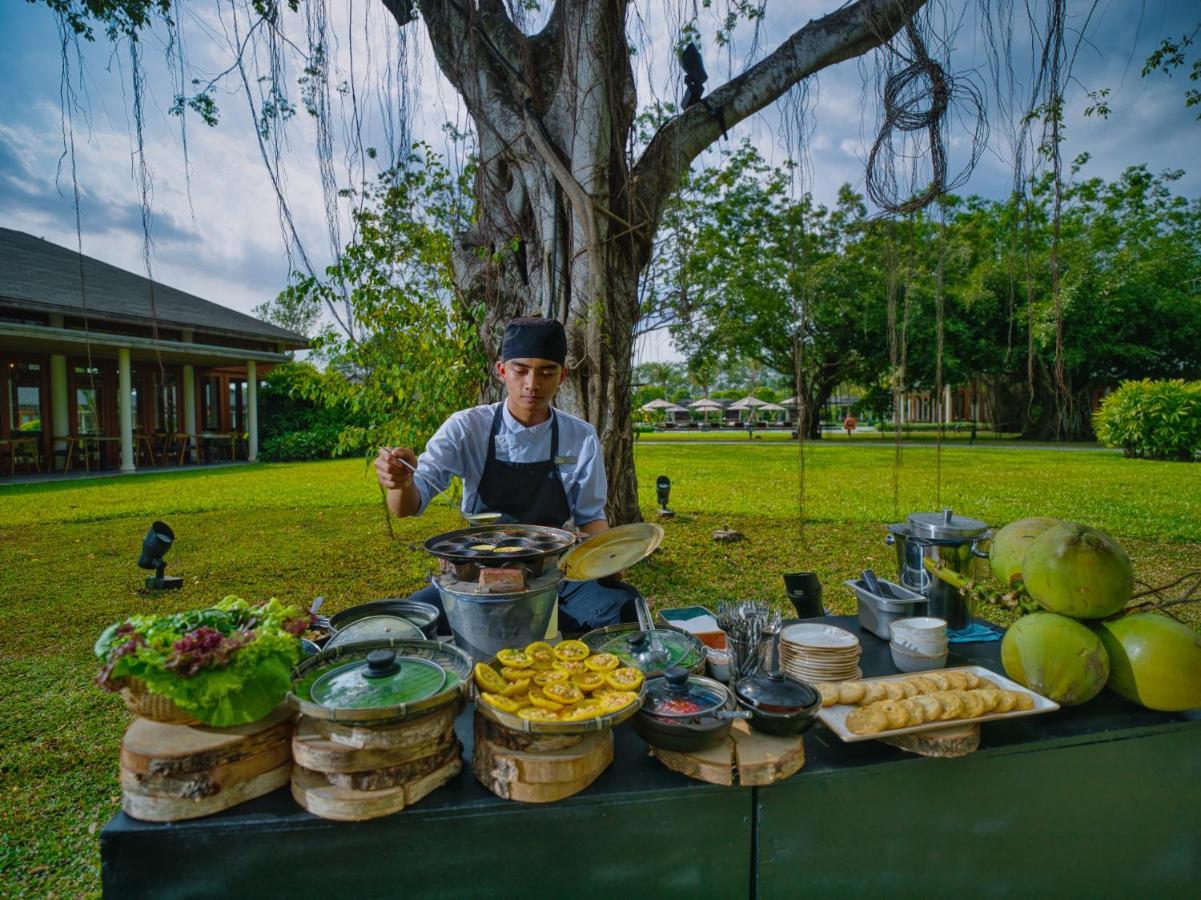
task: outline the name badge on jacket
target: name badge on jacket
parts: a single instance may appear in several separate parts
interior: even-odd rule
[[[553,462],[557,465],[575,465],[578,461],[578,457],[574,456],[555,456]]]

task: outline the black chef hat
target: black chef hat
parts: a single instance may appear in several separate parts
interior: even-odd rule
[[[502,345],[501,361],[526,358],[550,360],[564,366],[567,352],[566,334],[562,324],[558,320],[538,317],[525,317],[512,319],[506,327]]]

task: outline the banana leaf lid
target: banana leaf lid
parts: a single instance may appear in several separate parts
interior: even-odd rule
[[[635,564],[650,555],[663,540],[664,531],[659,525],[651,523],[633,523],[613,528],[593,536],[574,547],[559,558],[558,565],[567,579],[581,581],[593,580],[613,575]]]
[[[390,723],[426,714],[462,700],[470,686],[471,659],[455,646],[434,641],[388,639],[351,644],[326,649],[314,656],[301,661],[293,671],[288,702],[306,716],[322,720],[363,723]],[[372,670],[372,658],[375,662],[373,676],[378,682],[363,685],[364,675]],[[391,671],[393,663],[398,665],[399,673]],[[384,656],[371,656],[382,649]]]
[[[423,639],[425,635],[418,626],[408,619],[398,615],[372,615],[350,622],[328,640],[327,649],[348,644],[374,640],[393,639]]]
[[[375,709],[420,701],[432,696],[444,688],[448,679],[448,672],[439,663],[417,657],[399,656],[393,649],[378,649],[372,651],[363,659],[334,668],[317,678],[310,689],[313,701],[329,707],[352,709]]]

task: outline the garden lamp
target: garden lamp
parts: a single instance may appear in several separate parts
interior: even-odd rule
[[[670,479],[665,475],[660,475],[656,481],[656,489],[658,502],[660,507],[658,511],[660,517],[667,518],[674,516],[674,512],[667,507],[671,486]]]
[[[165,576],[165,562],[162,557],[171,549],[175,536],[173,530],[162,521],[154,521],[143,540],[141,553],[137,565],[144,569],[154,569],[155,575],[145,579],[146,588],[150,590],[177,589],[182,587],[182,578]]]

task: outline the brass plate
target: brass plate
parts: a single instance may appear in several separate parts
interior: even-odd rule
[[[580,581],[593,580],[609,576],[628,568],[653,553],[663,540],[664,532],[661,526],[651,523],[634,523],[616,527],[589,538],[560,557],[558,565],[567,579]]]

